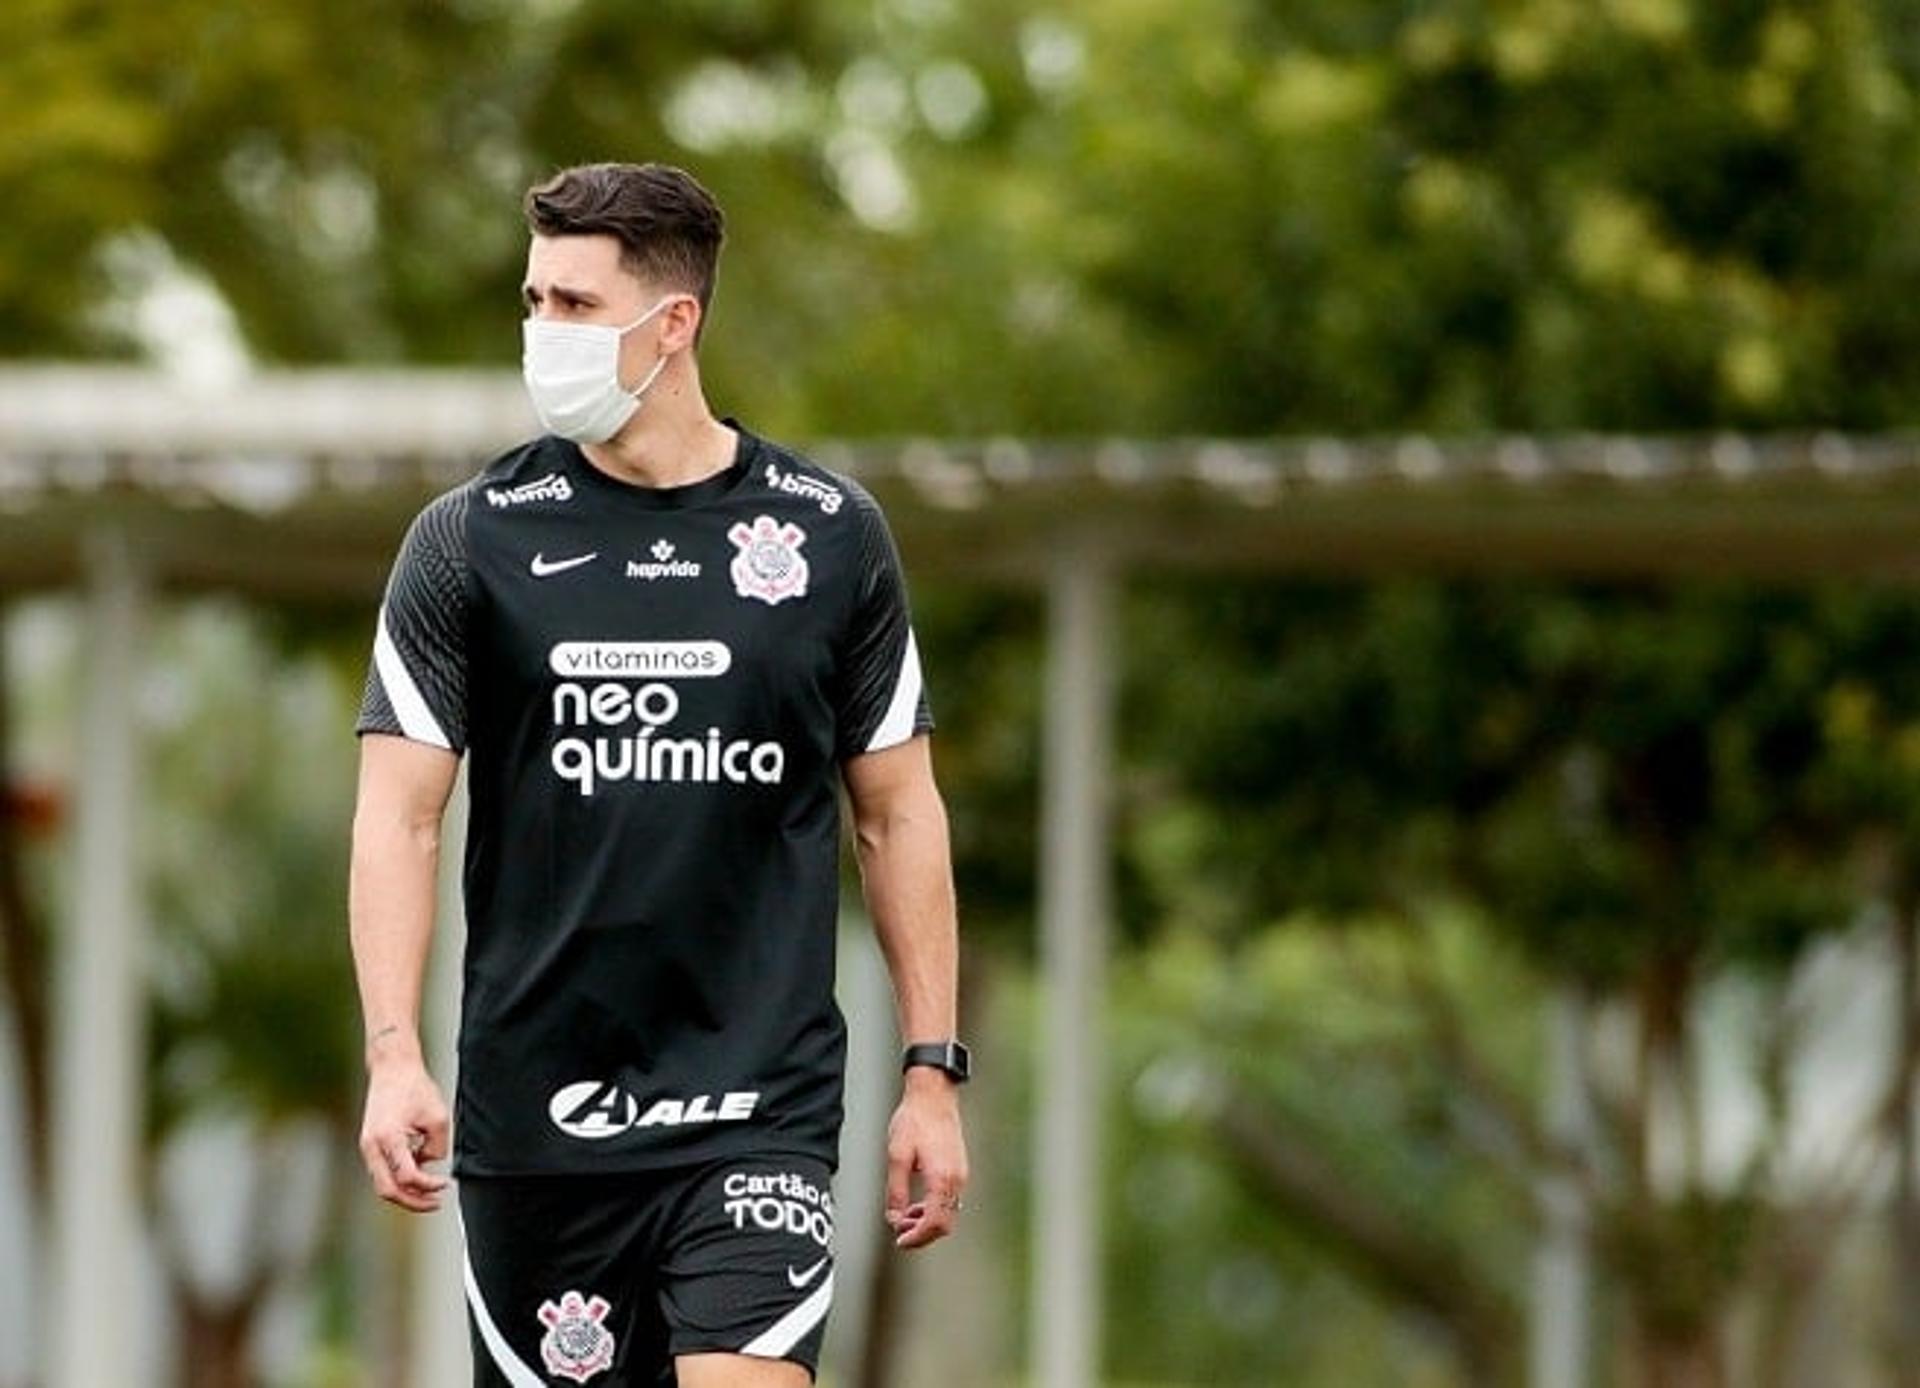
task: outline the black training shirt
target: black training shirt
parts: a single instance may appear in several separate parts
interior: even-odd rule
[[[859,485],[737,427],[737,457],[725,471],[685,487],[628,486],[593,467],[574,444],[549,436],[515,449],[423,509],[405,538],[382,605],[359,731],[395,734],[467,754],[471,812],[465,865],[466,945],[454,1169],[472,1175],[629,1170],[777,1149],[836,1159],[846,1034],[832,994],[838,890],[838,772],[843,759],[895,745],[931,728],[898,558],[880,509]]]

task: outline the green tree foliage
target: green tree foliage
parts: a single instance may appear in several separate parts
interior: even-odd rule
[[[279,642],[269,625],[223,606],[203,606],[168,620],[157,644],[151,777],[157,799],[193,808],[191,813],[155,817],[150,823],[151,898],[158,943],[154,1032],[158,1080],[151,1093],[155,1134],[162,1137],[209,1106],[229,1105],[269,1123],[291,1117],[319,1117],[351,1130],[361,1040],[340,924],[346,887],[345,819],[351,804],[353,762],[341,753],[352,703],[337,674],[310,652]]]
[[[1521,1342],[1522,1278],[1534,1225],[1507,1169],[1462,1139],[1459,1079],[1437,1054],[1413,980],[1442,967],[1447,986],[1473,1017],[1474,1044],[1506,1057],[1529,1054],[1528,1015],[1511,1003],[1530,989],[1525,972],[1476,921],[1441,912],[1413,933],[1382,917],[1332,927],[1300,915],[1232,941],[1183,932],[1129,957],[1117,971],[1115,1157],[1108,1171],[1113,1278],[1129,1324],[1154,1323],[1156,1336],[1110,1335],[1107,1361],[1118,1379],[1201,1383],[1492,1384],[1510,1379]]]
[[[335,668],[272,624],[222,605],[200,604],[161,623],[145,703],[152,727],[152,799],[172,811],[150,817],[147,828],[155,948],[152,985],[148,1184],[170,1289],[178,1310],[180,1382],[212,1384],[258,1382],[253,1330],[271,1292],[311,1275],[323,1257],[342,1258],[345,1201],[365,1197],[354,1151],[361,1039],[342,927],[353,761],[340,753],[352,702]],[[169,1208],[161,1172],[180,1144],[211,1129],[229,1133],[221,1191],[248,1211],[231,1283],[209,1289],[197,1277],[177,1227],[199,1213]],[[304,1230],[288,1212],[304,1208],[294,1176],[316,1148],[321,1194]]]
[[[13,10],[10,41],[0,63],[0,117],[9,132],[0,185],[12,213],[0,263],[1,345],[14,354],[52,355],[124,343],[123,321],[96,329],[87,312],[114,302],[112,240],[138,231],[158,236],[183,264],[209,278],[234,308],[249,344],[266,360],[392,357],[404,341],[389,324],[408,323],[426,340],[455,328],[441,311],[450,281],[465,288],[478,254],[496,276],[513,240],[472,213],[485,199],[489,98],[509,77],[498,64],[497,29],[473,9],[429,3],[259,6],[204,0],[169,0],[128,9],[68,0],[29,0]]]
[[[1154,585],[1132,630],[1142,641],[1130,703],[1139,762],[1167,768],[1183,792],[1167,807],[1145,798],[1138,870],[1141,910],[1219,920],[1263,919],[1294,910],[1411,912],[1436,894],[1492,903],[1532,960],[1602,988],[1618,987],[1660,951],[1705,955],[1708,962],[1776,967],[1797,957],[1811,936],[1841,924],[1863,891],[1907,890],[1904,872],[1862,877],[1861,850],[1902,853],[1920,815],[1920,615],[1903,593],[1871,590],[1757,591],[1742,587],[1544,589],[1407,583],[1288,592],[1215,582]],[[1208,898],[1155,894],[1173,862],[1215,883]]]
[[[1197,3],[1067,4],[1041,16],[1007,6],[955,19],[995,95],[995,117],[960,154],[920,153],[936,169],[978,156],[977,176],[929,217],[930,235],[956,236],[949,213],[1014,248],[1012,272],[1065,285],[1064,333],[1080,345],[1115,327],[1133,364],[1120,395],[1079,395],[1084,427],[1222,432],[1632,428],[1829,423],[1879,427],[1909,418],[1915,341],[1916,75],[1911,8],[1855,2],[1710,5],[1674,0],[1299,4],[1201,0]],[[997,19],[1004,42],[982,44]]]
[[[1201,1054],[1221,1093],[1193,1100],[1201,1125],[1277,1206],[1380,1290],[1442,1319],[1473,1381],[1497,1381],[1515,1366],[1485,1352],[1484,1307],[1525,1296],[1519,1259],[1476,1260],[1448,1209],[1465,1200],[1482,1231],[1532,1223],[1532,1183],[1559,1164],[1533,1116],[1531,1049],[1500,1004],[1566,979],[1622,1020],[1634,1060],[1612,1071],[1595,1062],[1602,1123],[1575,1166],[1598,1215],[1599,1253],[1626,1297],[1622,1342],[1638,1346],[1647,1382],[1681,1382],[1675,1363],[1723,1364],[1728,1306],[1775,1284],[1810,1244],[1825,1248],[1859,1187],[1837,1176],[1807,1210],[1783,1201],[1773,1176],[1803,1117],[1783,1095],[1798,1022],[1782,985],[1818,944],[1851,929],[1876,902],[1913,921],[1920,775],[1920,617],[1906,594],[1866,590],[1760,591],[1728,585],[1591,590],[1411,582],[1278,593],[1217,583],[1151,585],[1141,599],[1131,735],[1137,780],[1127,835],[1135,918],[1178,947],[1205,996],[1174,1015],[1203,1020],[1184,1046],[1169,1036],[1161,1055]],[[1757,1003],[1740,1074],[1773,1100],[1741,1175],[1714,1174],[1702,1160],[1703,998],[1724,980],[1741,979]],[[1855,1154],[1893,1151],[1914,1057],[1895,1020],[1889,1087],[1853,1141]],[[1456,1247],[1453,1283],[1471,1302],[1437,1304],[1414,1274],[1434,1247]],[[1347,1206],[1402,1212],[1403,1245],[1373,1237],[1363,1221],[1328,1217]],[[1289,996],[1261,984],[1328,951],[1365,969],[1322,968]],[[1309,924],[1355,921],[1350,945]],[[1791,1340],[1790,1303],[1766,1332]]]
[[[1252,0],[1069,1],[1049,8],[911,0],[625,4],[235,4],[182,0],[112,12],[74,0],[28,0],[0,68],[0,193],[13,211],[0,260],[0,349],[14,354],[112,350],[125,323],[87,313],[116,299],[114,244],[148,232],[231,302],[246,340],[263,360],[509,360],[521,188],[546,168],[591,157],[660,157],[696,167],[733,211],[735,237],[709,357],[720,397],[791,433],[1700,428],[1726,424],[1888,426],[1908,419],[1920,344],[1920,259],[1907,232],[1920,208],[1920,68],[1912,6],[1835,0],[1720,5],[1676,0],[1256,3]]]

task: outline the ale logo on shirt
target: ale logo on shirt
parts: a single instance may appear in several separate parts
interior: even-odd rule
[[[716,1095],[702,1092],[685,1098],[669,1095],[655,1097],[643,1113],[638,1098],[616,1083],[600,1080],[585,1080],[566,1085],[552,1095],[548,1108],[550,1120],[563,1132],[574,1137],[594,1141],[615,1137],[634,1129],[692,1126],[721,1122],[744,1122],[752,1117],[760,1098],[760,1091],[731,1091]]]
[[[549,1105],[549,1115],[555,1125],[570,1136],[591,1140],[613,1137],[631,1128],[639,1117],[638,1099],[617,1085],[601,1081],[585,1081],[567,1085],[553,1095]]]
[[[744,523],[733,524],[728,534],[738,551],[729,568],[739,596],[756,598],[771,605],[806,594],[809,571],[808,560],[799,552],[807,537],[799,525],[780,522],[769,516],[760,514],[750,526]]]

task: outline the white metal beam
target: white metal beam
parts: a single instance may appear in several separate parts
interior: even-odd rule
[[[71,916],[62,932],[56,1019],[51,1289],[38,1320],[43,1381],[78,1388],[119,1388],[151,1377],[127,1328],[142,1298],[141,1220],[137,1181],[143,1093],[142,963],[136,823],[139,777],[136,696],[144,612],[144,577],[125,531],[103,524],[87,545],[87,652],[81,706],[79,776]]]
[[[1537,1196],[1542,1221],[1534,1258],[1528,1381],[1532,1388],[1584,1388],[1590,1379],[1592,1286],[1591,1213],[1578,1176],[1568,1171],[1552,1171],[1538,1182]],[[1586,1003],[1576,985],[1562,984],[1553,993],[1546,1012],[1547,1091],[1544,1118],[1550,1139],[1568,1154],[1584,1153],[1591,1143],[1592,1103],[1588,1090],[1585,1053],[1588,1018]]]
[[[1075,542],[1058,549],[1048,581],[1048,638],[1041,809],[1042,850],[1039,864],[1043,967],[1036,1125],[1031,1383],[1049,1388],[1091,1388],[1098,1376],[1101,1290],[1099,1237],[1103,1049],[1101,1043],[1109,906],[1109,772],[1112,732],[1114,567],[1094,542]]]

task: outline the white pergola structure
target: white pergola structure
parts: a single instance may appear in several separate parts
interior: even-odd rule
[[[857,476],[885,503],[912,574],[1033,583],[1049,609],[1039,873],[1044,1019],[1039,1057],[1031,1381],[1047,1388],[1091,1388],[1098,1377],[1100,1025],[1108,904],[1108,789],[1116,644],[1115,593],[1128,570],[1156,566],[1362,574],[1415,569],[1613,574],[1877,574],[1910,578],[1920,570],[1920,440],[1806,438],[1380,440],[945,443],[923,440],[813,446],[812,457]],[[232,591],[265,601],[364,601],[371,612],[402,528],[421,503],[533,428],[517,377],[495,372],[312,372],[264,374],[206,391],[130,369],[53,368],[0,371],[0,592],[77,588],[86,595],[89,632],[76,838],[77,882],[59,938],[54,1179],[43,1345],[89,1347],[45,1376],[76,1388],[140,1382],[124,1336],[101,1332],[100,1305],[130,1306],[140,1224],[133,1173],[140,1101],[141,906],[131,839],[140,804],[139,747],[125,696],[137,667],[143,616],[154,593]],[[1578,1336],[1536,1356],[1539,1383],[1579,1384]],[[1581,1210],[1547,1206],[1576,1256]]]

